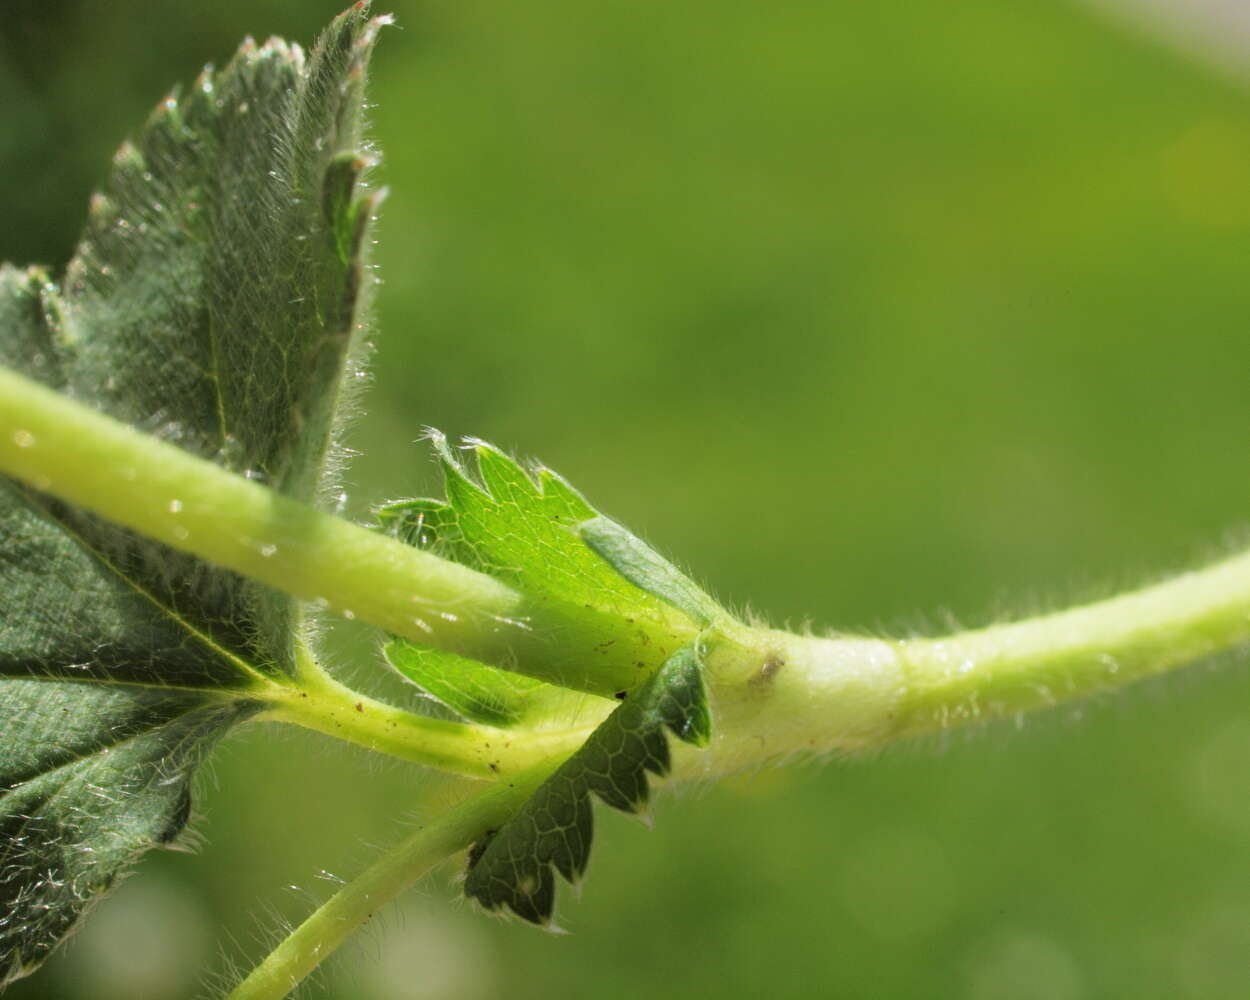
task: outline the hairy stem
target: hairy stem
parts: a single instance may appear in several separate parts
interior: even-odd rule
[[[1009,716],[1116,688],[1250,643],[1250,554],[1244,554],[1140,590],[1054,614],[933,639],[812,638],[766,629],[746,629],[713,642],[705,671],[717,713],[717,734],[707,754],[679,753],[679,774],[708,775],[795,753],[823,753],[872,749],[902,738]]]
[[[899,734],[930,731],[982,718],[1005,716],[1078,698],[1185,665],[1250,642],[1250,552],[1134,592],[1039,618],[957,634],[947,638],[902,642],[899,649],[911,683],[897,723]]]
[[[711,753],[678,755],[680,768],[707,775],[796,752],[826,752],[874,747],[907,736],[1017,713],[1125,684],[1250,641],[1250,555],[1243,555],[1155,586],[1069,611],[938,639],[884,640],[858,638],[819,639],[725,623],[710,639],[706,674],[718,719]],[[522,596],[491,578],[307,507],[113,420],[0,367],[0,470],[148,535],[303,598],[330,605],[401,635],[542,675],[542,657],[560,655],[558,629],[546,635],[538,610],[528,631],[510,620],[529,613]],[[326,690],[324,699],[281,699],[271,715],[403,755],[403,747],[382,736],[404,728],[380,706],[373,721],[344,719],[342,692]],[[455,751],[455,765],[473,768],[496,761]],[[531,758],[521,755],[509,766],[525,766]]]
[[[161,542],[348,617],[360,619],[417,642],[606,697],[637,683],[640,675],[631,659],[606,670],[601,635],[584,636],[582,646],[562,644],[570,633],[568,611],[560,602],[532,600],[492,577],[310,507],[126,425],[0,365],[0,472]],[[639,623],[645,644],[673,639],[673,623]]]
[[[265,692],[270,708],[254,720],[292,723],[397,758],[472,778],[490,780],[510,778],[554,757],[566,756],[579,746],[593,729],[593,723],[577,728],[544,731],[508,730],[426,717],[386,704],[347,687],[328,674],[305,652],[300,658],[300,672],[293,685],[275,685]]]
[[[518,610],[520,595],[492,578],[302,504],[133,428],[0,366],[0,471],[159,541],[351,617],[358,617],[417,641],[456,647],[481,645],[481,635],[496,632]]]
[[[498,783],[472,796],[408,837],[315,911],[230,993],[227,1000],[279,1000],[296,987],[311,971],[378,910],[442,860],[475,842],[489,830],[499,828],[560,762],[558,758],[507,781]]]

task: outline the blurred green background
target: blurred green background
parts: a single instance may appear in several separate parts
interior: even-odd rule
[[[355,512],[380,499],[438,489],[419,429],[476,434],[552,465],[737,606],[779,623],[909,633],[991,621],[1099,594],[1231,549],[1250,512],[1250,101],[1242,88],[1159,44],[1060,0],[972,0],[869,4],[395,0],[372,80],[374,134],[385,155],[374,385],[353,433],[348,487]],[[1250,719],[1244,663],[1228,662],[1025,722],[892,750],[876,759],[770,771],[662,796],[654,832],[605,811],[584,898],[564,893],[561,938],[474,914],[442,877],[421,885],[326,968],[306,995],[357,1000],[594,997],[1244,998],[1250,978]],[[16,1000],[163,1000],[194,995],[206,970],[257,959],[283,920],[293,920],[450,794],[438,779],[306,736],[253,727],[227,741],[201,784],[198,855],[151,855],[55,962],[6,994]],[[212,4],[5,0],[0,26],[0,258],[63,264],[111,152],[173,82],[226,58],[245,32],[310,40],[343,1],[220,0]],[[363,685],[377,669],[358,629],[329,640],[329,658]]]

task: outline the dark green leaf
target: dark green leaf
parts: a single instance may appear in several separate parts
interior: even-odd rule
[[[571,882],[577,882],[586,870],[593,831],[592,792],[616,809],[637,813],[647,802],[649,794],[647,772],[663,776],[671,765],[666,728],[685,741],[701,746],[707,743],[711,729],[698,652],[693,644],[677,651],[648,682],[620,705],[587,740],[585,744],[548,779],[512,819],[473,850],[464,892],[489,910],[505,907],[532,923],[547,924],[553,914],[555,890],[553,868]]]
[[[182,98],[172,95],[158,105],[138,139],[119,149],[106,189],[94,197],[83,239],[59,289],[43,271],[0,268],[0,360],[59,390],[299,499],[315,499],[332,442],[333,417],[346,362],[357,340],[365,229],[377,199],[360,189],[368,158],[357,147],[364,67],[378,26],[361,4],[336,20],[307,61],[299,48],[277,40],[244,46],[220,75],[206,71]],[[119,529],[13,482],[0,482],[0,985],[31,970],[141,851],[176,839],[189,817],[191,780],[197,764],[220,735],[259,708],[259,688],[292,672],[299,609],[286,597]]]

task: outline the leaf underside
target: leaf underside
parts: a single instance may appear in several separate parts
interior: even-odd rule
[[[650,680],[619,706],[501,829],[490,835],[472,850],[464,888],[467,895],[491,911],[505,907],[531,923],[550,925],[555,903],[554,869],[570,882],[577,883],[586,871],[593,831],[592,793],[614,808],[633,813],[641,811],[649,799],[647,771],[663,777],[671,765],[666,730],[699,747],[707,743],[711,728],[698,653],[694,643],[676,652]]]
[[[183,96],[172,94],[158,105],[138,139],[118,150],[106,188],[93,198],[84,235],[59,287],[41,270],[0,267],[0,361],[101,410],[299,499],[315,500],[333,440],[333,420],[343,372],[358,342],[366,228],[377,199],[363,190],[359,126],[364,70],[378,25],[362,4],[336,19],[307,60],[299,47],[276,40],[244,46],[220,74],[207,70]],[[296,603],[254,583],[127,532],[7,479],[0,483],[0,987],[33,969],[139,853],[174,840],[188,823],[195,768],[222,734],[261,707],[252,692],[267,679],[291,674],[299,621]]]

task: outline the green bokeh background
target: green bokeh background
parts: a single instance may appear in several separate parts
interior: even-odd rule
[[[1170,51],[1061,0],[956,0],[874,4],[394,0],[400,28],[384,34],[372,84],[374,134],[385,154],[374,384],[355,428],[347,489],[355,512],[379,499],[437,489],[420,427],[475,434],[547,462],[739,607],[777,623],[909,633],[995,620],[1097,594],[1229,550],[1250,513],[1250,241],[1250,104],[1244,91]],[[950,997],[974,1000],[1245,997],[1250,977],[1250,717],[1244,664],[1235,660],[1013,725],[892,750],[875,759],[765,772],[662,797],[654,831],[605,813],[584,898],[564,893],[561,938],[476,915],[441,877],[413,892],[325,969],[306,995],[357,1000],[590,997]],[[65,952],[5,1000],[163,1000],[193,995],[206,970],[259,958],[278,920],[296,920],[333,887],[322,871],[348,877],[450,794],[438,779],[300,734],[255,727],[227,741],[201,784],[198,855],[151,855]],[[251,0],[203,4],[6,0],[0,22],[0,258],[63,264],[109,154],[172,83],[225,58],[245,32],[311,39],[340,3]],[[362,685],[376,669],[363,629],[330,638],[328,657]]]

